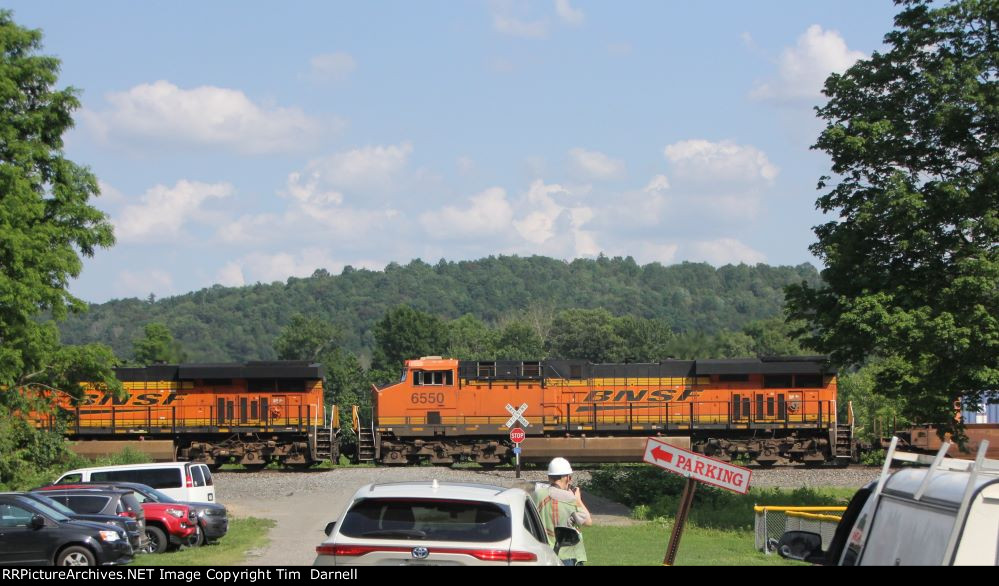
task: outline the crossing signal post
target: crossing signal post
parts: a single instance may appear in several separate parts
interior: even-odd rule
[[[521,444],[524,440],[526,436],[526,432],[521,427],[517,427],[510,430],[510,439],[515,445],[513,452],[514,452],[516,459],[516,478],[521,478],[521,464],[520,462]]]

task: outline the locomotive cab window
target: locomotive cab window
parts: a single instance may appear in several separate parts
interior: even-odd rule
[[[449,386],[453,385],[453,374],[451,370],[445,371],[415,371],[413,384],[416,386]]]

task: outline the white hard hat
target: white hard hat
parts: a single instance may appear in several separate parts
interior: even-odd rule
[[[564,476],[572,474],[572,470],[568,461],[565,458],[557,457],[552,459],[548,467],[548,476]]]

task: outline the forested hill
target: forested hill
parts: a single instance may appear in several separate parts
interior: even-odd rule
[[[432,266],[417,259],[404,266],[392,263],[383,271],[357,270],[347,266],[339,276],[320,270],[308,278],[290,278],[286,283],[260,284],[235,288],[216,286],[180,296],[156,300],[123,299],[91,306],[89,313],[71,317],[61,326],[64,342],[73,344],[95,342],[108,343],[119,357],[131,357],[133,340],[141,336],[143,325],[154,321],[166,324],[192,361],[235,361],[276,358],[272,343],[295,313],[330,321],[344,330],[343,347],[365,355],[373,345],[372,327],[389,309],[402,303],[450,320],[468,313],[494,324],[529,309],[604,308],[613,314],[667,319],[676,332],[702,332],[708,334],[741,327],[752,321],[779,315],[783,306],[783,286],[804,280],[814,285],[820,280],[815,268],[808,264],[791,267],[732,265],[717,268],[696,262],[665,266],[655,263],[640,267],[630,258],[579,259],[569,262],[538,256],[528,257],[502,256],[470,261],[442,262]]]

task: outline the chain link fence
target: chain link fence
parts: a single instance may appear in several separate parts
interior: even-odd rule
[[[754,510],[755,514],[754,528],[756,549],[767,554],[774,552],[781,536],[787,531],[797,530],[818,533],[822,538],[822,549],[827,549],[836,529],[842,514],[846,507],[805,507],[783,506],[755,506]]]

